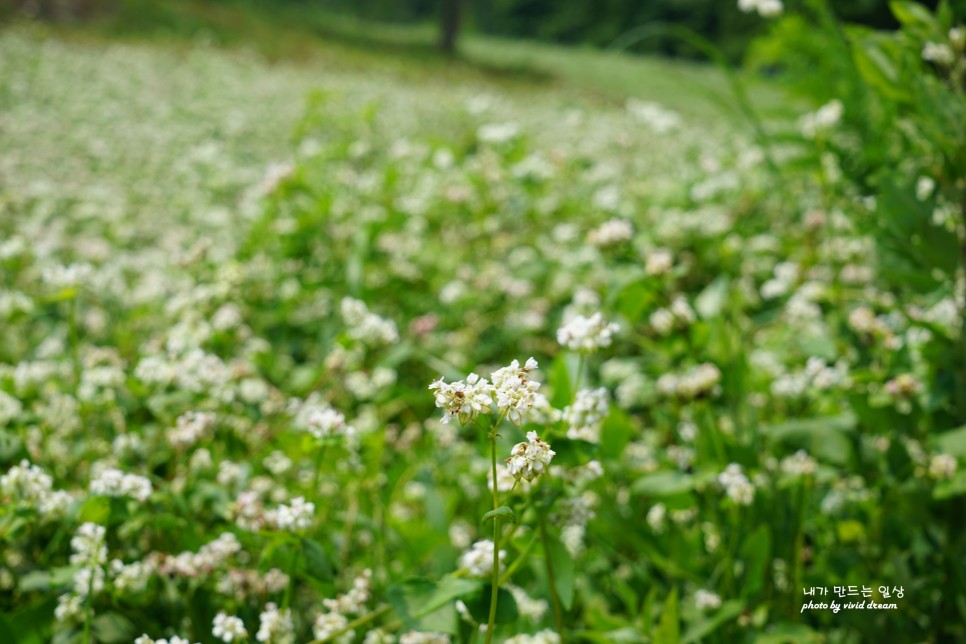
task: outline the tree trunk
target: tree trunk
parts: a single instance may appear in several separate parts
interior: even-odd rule
[[[459,30],[461,13],[461,0],[442,0],[440,18],[441,17],[439,46],[442,52],[448,55],[455,55],[457,38]]]

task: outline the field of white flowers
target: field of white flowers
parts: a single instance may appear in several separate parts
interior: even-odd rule
[[[265,62],[252,54],[211,49],[65,40],[11,28],[0,39],[0,643],[334,642],[423,643],[950,641],[965,635],[964,511],[966,439],[957,375],[961,308],[956,277],[961,222],[922,163],[909,161],[907,190],[889,197],[926,213],[924,225],[901,242],[936,259],[909,287],[913,266],[884,262],[867,224],[883,197],[846,187],[849,144],[840,102],[788,119],[779,145],[764,147],[730,120],[695,120],[652,101],[615,102],[550,85],[530,88],[485,80]],[[865,609],[813,609],[811,603],[865,602]]]

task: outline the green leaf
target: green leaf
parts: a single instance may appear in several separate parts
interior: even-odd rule
[[[683,644],[700,641],[710,635],[724,624],[736,618],[743,612],[745,604],[737,600],[725,602],[715,614],[709,617],[703,617],[693,622],[684,635],[682,639]]]
[[[896,101],[904,102],[910,99],[908,89],[901,79],[894,60],[890,56],[879,39],[868,36],[859,40],[852,49],[855,63],[861,75],[871,88],[878,91],[883,97]]]
[[[966,426],[962,427],[939,434],[934,440],[939,451],[943,452],[955,457],[966,457]]]
[[[601,449],[603,457],[615,459],[619,458],[635,431],[628,414],[615,406],[611,409],[602,426],[601,433]]]
[[[673,588],[663,607],[661,616],[654,639],[657,644],[678,644],[680,641],[680,629],[678,611],[678,606],[677,589]]]
[[[676,496],[691,491],[694,485],[693,477],[685,473],[674,471],[662,471],[646,475],[633,483],[631,487],[632,491],[641,494],[657,497]]]
[[[854,429],[857,422],[856,417],[849,412],[840,416],[795,420],[780,424],[762,427],[763,433],[795,448],[804,449],[817,458],[838,465],[848,464],[853,454],[852,444],[844,432]]]
[[[0,461],[5,463],[14,461],[21,454],[23,446],[21,439],[12,433],[4,430],[0,430]]]
[[[576,574],[576,563],[563,544],[557,539],[551,538],[548,542],[550,559],[554,572],[555,589],[561,603],[566,610],[570,610],[573,604]]]
[[[488,520],[494,520],[497,518],[505,519],[515,524],[517,520],[515,513],[509,506],[501,506],[484,514],[480,522],[485,524]]]
[[[82,522],[90,522],[102,525],[107,525],[109,521],[112,506],[111,501],[112,497],[102,496],[89,496],[83,503],[79,509],[78,519]]]
[[[308,538],[302,538],[301,541],[302,552],[305,562],[307,573],[314,578],[321,581],[329,581],[333,578],[334,572],[332,564],[323,546],[316,541]]]
[[[730,279],[722,275],[717,278],[702,291],[697,297],[694,302],[695,310],[700,314],[703,319],[709,319],[717,316],[720,312],[726,302],[730,286]]]
[[[891,11],[900,24],[904,27],[912,28],[920,33],[940,34],[941,30],[938,22],[925,6],[918,3],[905,0],[894,0],[889,3]]]
[[[747,598],[754,597],[764,586],[771,553],[771,535],[767,525],[759,525],[746,539],[741,548],[741,557],[745,564],[744,573],[744,581],[742,585],[742,595]]]
[[[495,624],[510,624],[516,622],[519,618],[519,611],[512,593],[503,588],[499,588],[497,596],[497,606],[495,618]],[[488,623],[490,605],[493,587],[489,584],[485,584],[479,594],[464,602],[474,620],[483,624]]]
[[[937,484],[933,491],[933,499],[942,500],[966,494],[966,470],[959,469],[951,479],[943,481]]]
[[[138,635],[135,624],[125,617],[117,613],[104,613],[95,617],[91,625],[96,641],[108,644],[113,644],[119,642],[130,642]]]
[[[451,608],[455,599],[471,597],[480,593],[483,586],[483,581],[450,576],[446,576],[437,583],[424,579],[411,579],[390,587],[386,593],[387,598],[397,614],[409,628],[425,627],[431,623],[438,629],[440,623],[445,623],[448,615],[436,614],[446,608]],[[455,632],[450,629],[445,632]]]

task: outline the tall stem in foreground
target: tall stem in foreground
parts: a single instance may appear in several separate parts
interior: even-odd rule
[[[556,588],[556,581],[553,564],[549,547],[549,540],[546,528],[546,519],[542,510],[539,514],[539,527],[544,553],[545,563],[548,576],[548,583],[550,590],[555,621],[556,630],[560,638],[561,643],[565,642],[562,610]]]
[[[499,540],[500,534],[499,517],[493,516],[493,558],[490,607],[486,635],[486,644],[491,644],[495,623],[499,586]],[[492,476],[493,507],[494,511],[499,507],[498,494],[496,447],[496,427],[494,426],[490,431]]]

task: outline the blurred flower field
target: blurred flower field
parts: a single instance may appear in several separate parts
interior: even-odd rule
[[[888,183],[864,183],[848,101],[825,101],[776,123],[769,143],[729,119],[699,120],[648,100],[615,101],[549,84],[529,88],[493,81],[267,62],[242,51],[59,39],[35,30],[0,31],[0,639],[20,643],[347,642],[943,642],[966,638],[964,371],[961,185],[947,180],[952,161],[924,135]],[[936,68],[936,42],[915,74],[950,72],[966,64],[957,32],[946,30],[951,59]],[[881,222],[900,210],[904,219],[884,245]],[[865,609],[810,608],[831,601],[865,603]]]

